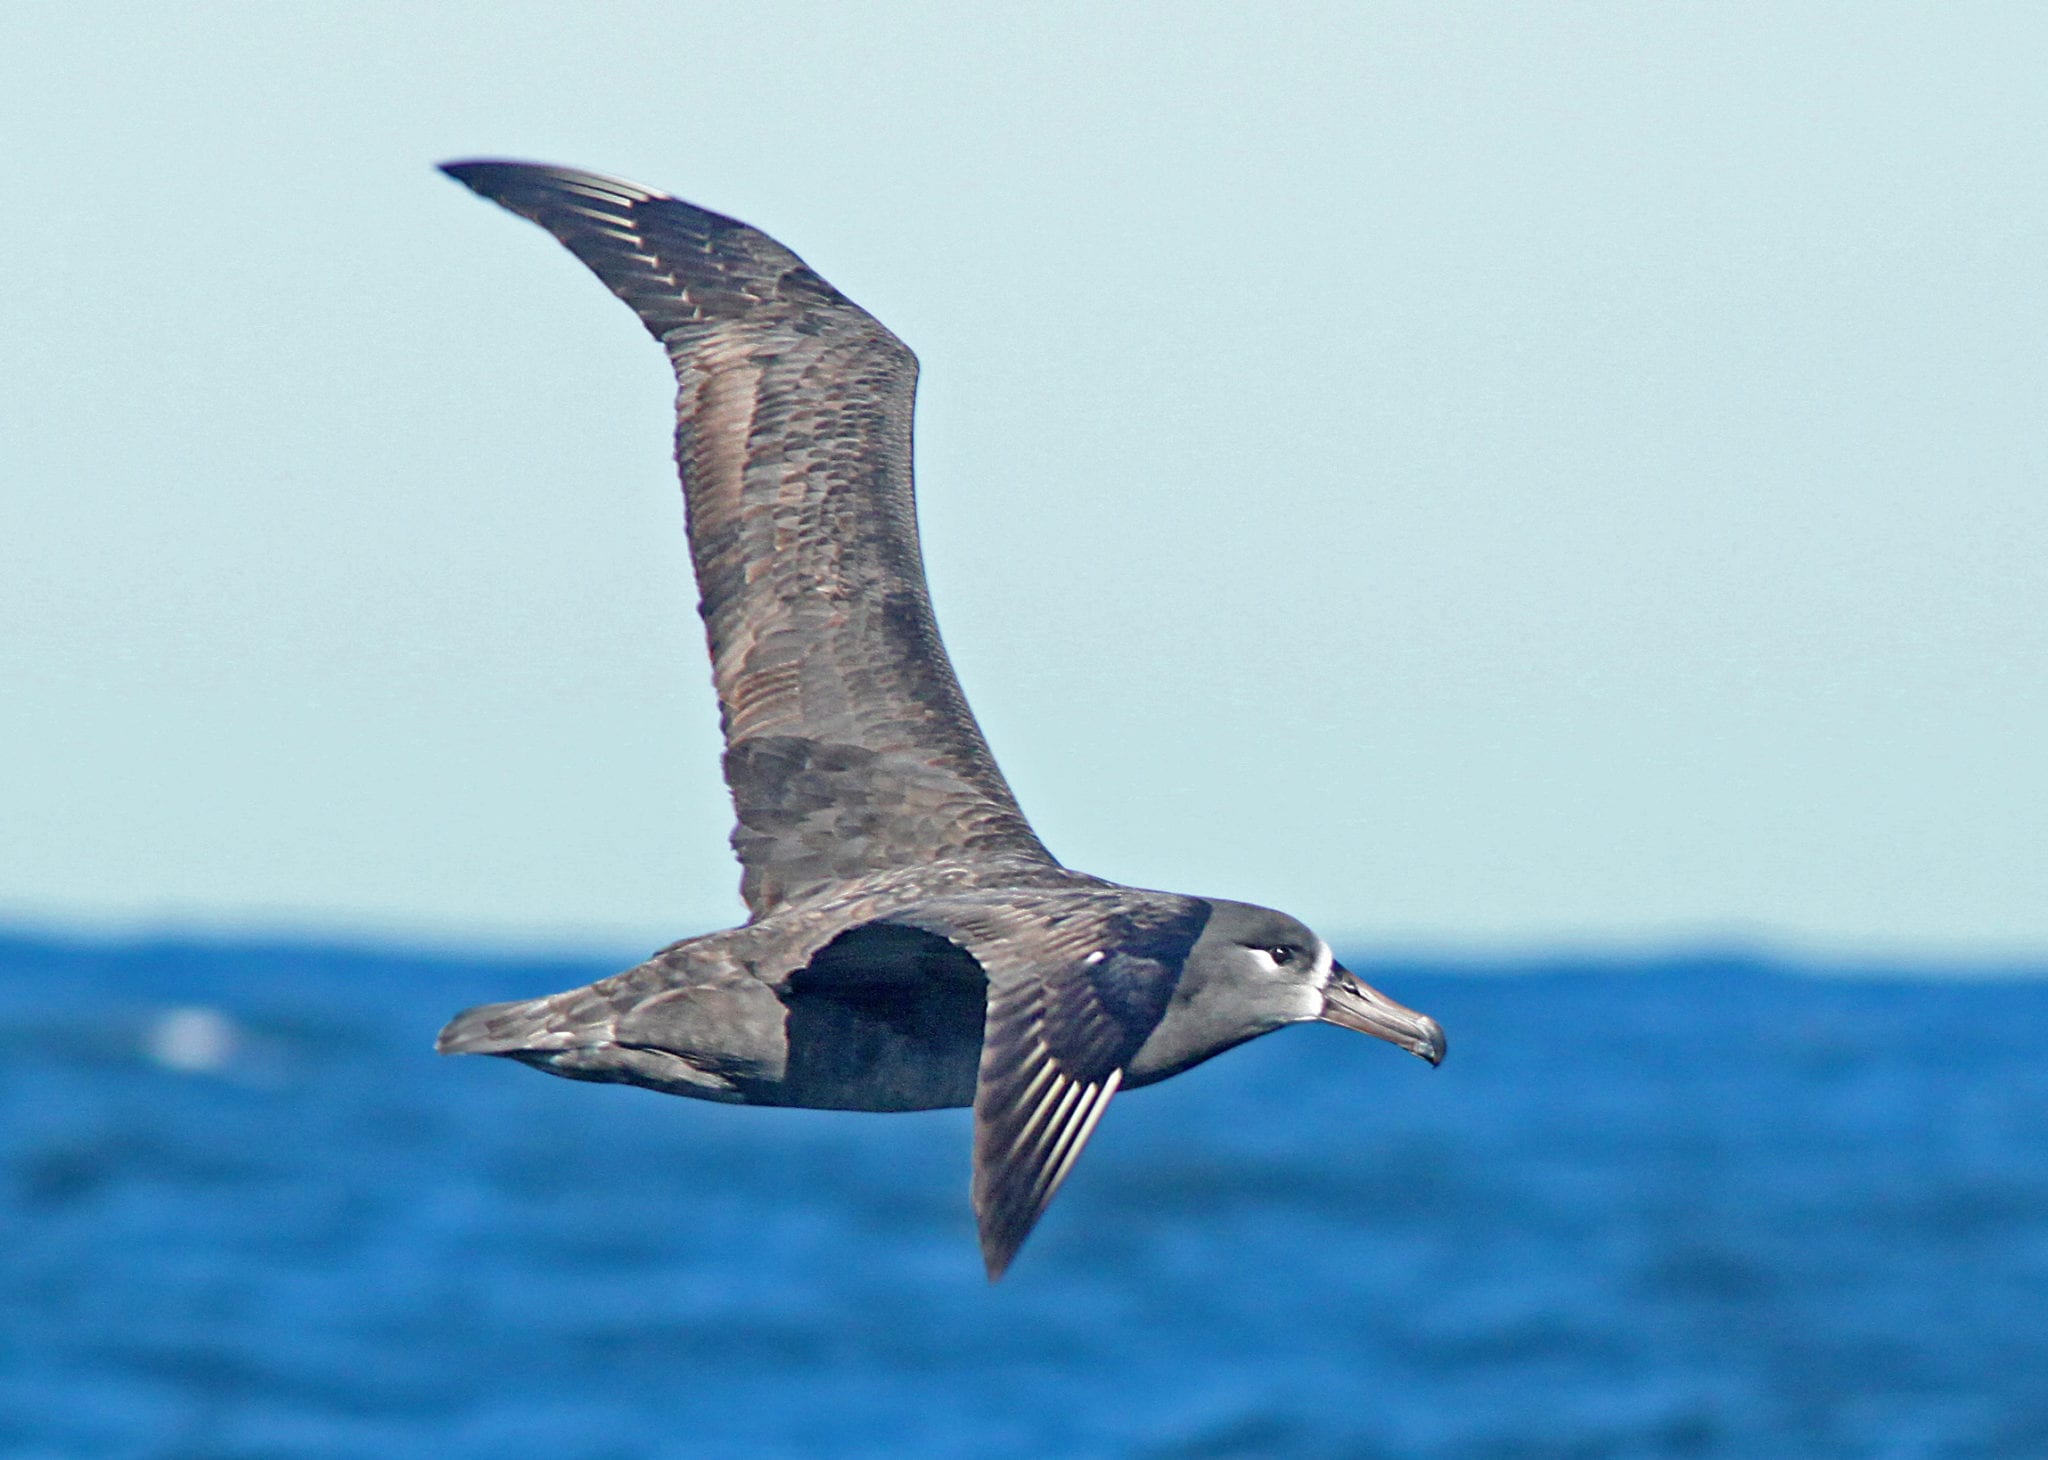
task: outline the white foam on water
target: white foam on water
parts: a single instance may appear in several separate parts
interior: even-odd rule
[[[144,1032],[144,1049],[151,1059],[168,1068],[193,1073],[212,1073],[223,1069],[235,1055],[243,1039],[236,1023],[218,1010],[202,1007],[181,1007],[164,1012]]]

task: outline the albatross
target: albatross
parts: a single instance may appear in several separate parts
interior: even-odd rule
[[[1387,998],[1338,963],[1325,939],[1288,914],[1241,902],[1132,888],[1061,866],[1026,822],[958,686],[929,605],[913,504],[912,417],[918,362],[905,344],[777,241],[744,223],[619,179],[562,167],[482,159],[444,164],[448,176],[553,234],[629,307],[668,351],[678,382],[675,451],[721,720],[746,923],[672,944],[629,970],[550,997],[478,1006],[456,1016],[438,1035],[441,1053],[498,1055],[562,1076],[741,1104],[884,1112],[973,1107],[972,1197],[987,1274],[998,1280],[1056,1193],[1118,1090],[1156,1083],[1283,1025],[1319,1020],[1371,1034],[1437,1064],[1446,1048],[1438,1023]]]

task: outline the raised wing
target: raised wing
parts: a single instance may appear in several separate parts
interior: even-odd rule
[[[970,950],[988,975],[988,1002],[976,1097],[973,1192],[983,1254],[991,1280],[999,1279],[1063,1183],[1123,1078],[1125,1067],[1158,1025],[1177,986],[1183,964],[1209,917],[1210,905],[1198,899],[1117,888],[1024,898],[958,899],[928,905],[891,918],[941,933]]]
[[[564,168],[475,160],[442,168],[471,189],[548,229],[616,293],[667,348],[678,376],[676,453],[725,739],[724,771],[737,811],[733,845],[743,868],[742,893],[755,919],[856,876],[944,859],[1005,854],[1052,862],[1022,816],[959,689],[930,610],[914,518],[911,441],[916,359],[902,343],[772,238],[740,222],[622,181]]]

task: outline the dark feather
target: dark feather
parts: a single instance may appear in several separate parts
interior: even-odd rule
[[[854,878],[944,859],[997,856],[1052,862],[1022,816],[957,685],[929,607],[914,518],[910,426],[918,365],[906,346],[773,239],[740,222],[615,179],[562,168],[477,160],[443,168],[468,187],[543,226],[582,260],[668,348],[678,379],[676,451],[727,749],[723,766],[737,814],[732,844],[743,866],[742,893],[755,919]]]
[[[992,1280],[1001,1276],[1057,1192],[1122,1080],[1125,1067],[1158,1025],[1177,985],[1182,966],[1208,918],[1211,907],[1199,899],[1115,887],[941,901],[896,914],[894,919],[943,933],[967,949],[988,972],[989,996],[977,1089],[973,1194],[985,1262]]]

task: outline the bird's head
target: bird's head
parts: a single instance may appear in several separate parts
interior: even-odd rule
[[[1205,899],[1213,910],[1186,959],[1168,1017],[1132,1072],[1143,1078],[1160,1078],[1246,1040],[1293,1023],[1320,1021],[1371,1034],[1437,1065],[1445,1055],[1445,1036],[1436,1021],[1391,1000],[1336,962],[1328,943],[1299,920],[1270,908],[1218,899]]]
[[[1207,950],[1210,960],[1225,963],[1247,991],[1252,991],[1261,1010],[1281,1024],[1319,1020],[1382,1038],[1436,1065],[1445,1056],[1445,1037],[1436,1021],[1392,1001],[1336,961],[1327,942],[1298,920],[1282,912],[1249,904],[1213,901],[1214,911],[1195,952]]]

